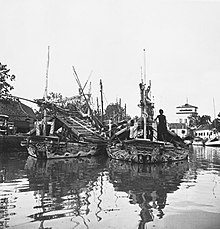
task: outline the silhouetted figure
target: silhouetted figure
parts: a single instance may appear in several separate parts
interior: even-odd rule
[[[155,122],[158,119],[159,122],[157,126],[157,140],[160,141],[166,141],[167,127],[166,117],[167,116],[163,115],[163,111],[161,108],[159,111],[160,114],[155,118]]]

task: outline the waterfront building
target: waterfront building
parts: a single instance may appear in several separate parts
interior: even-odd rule
[[[194,136],[200,138],[204,140],[211,139],[215,137],[215,131],[212,126],[211,124],[203,124],[205,125],[200,125],[199,127],[194,130]]]
[[[188,128],[189,125],[189,117],[192,116],[196,116],[198,115],[197,111],[198,107],[188,104],[188,101],[187,103],[181,106],[175,107],[177,108],[177,112],[176,113],[178,117],[178,123],[185,123]]]
[[[198,115],[197,111],[198,107],[188,104],[188,101],[186,104],[176,107],[177,109],[176,116],[177,114],[177,121],[174,123],[169,123],[168,126],[169,130],[175,133],[181,137],[184,138],[190,134],[189,121],[190,121],[189,117]]]

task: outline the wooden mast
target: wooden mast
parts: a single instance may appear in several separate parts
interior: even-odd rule
[[[104,119],[104,115],[103,102],[103,88],[102,81],[100,78],[100,86],[101,100],[101,119],[103,125]]]
[[[144,55],[144,75],[143,90],[142,89],[143,96],[142,94],[143,99],[143,103],[142,116],[144,120],[144,130],[143,128],[144,135],[144,139],[146,139],[147,135],[147,128],[146,130],[147,123],[147,119],[146,114],[147,116],[146,105],[145,91],[146,81],[146,60],[145,53],[145,49],[143,49]]]
[[[89,104],[88,100],[85,95],[80,81],[75,69],[74,66],[72,66],[73,70],[73,74],[78,84],[84,98],[89,110],[90,110],[90,114],[93,119],[95,122],[97,127],[99,127],[99,128],[103,126],[103,123],[99,122],[101,121],[95,117],[91,108]]]
[[[97,98],[97,115],[99,118],[100,114],[99,105],[98,96]]]
[[[47,62],[46,77],[46,82],[44,95],[44,99],[45,103],[47,101],[48,91],[48,75],[49,69],[50,53],[50,46],[48,46],[48,55]],[[46,132],[47,120],[47,114],[46,107],[44,107],[44,111],[43,122],[43,136],[46,136]]]

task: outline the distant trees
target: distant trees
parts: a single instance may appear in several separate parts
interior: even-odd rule
[[[210,124],[211,124],[211,116],[207,115],[201,115],[203,116],[196,115],[192,115],[190,116],[189,117],[189,126],[192,127],[197,127],[201,125]]]
[[[211,116],[207,115],[202,115],[199,119],[199,125],[211,124]]]
[[[50,92],[48,96],[47,97],[47,101],[55,104],[61,107],[65,108],[66,99],[61,95],[63,94],[58,93]]]
[[[2,65],[4,64],[0,63],[0,98],[6,98],[11,95],[10,91],[15,88],[10,84],[10,81],[14,81],[15,79],[15,75],[13,75],[9,74],[10,69],[7,68],[7,65]]]
[[[188,117],[189,119],[189,127],[195,127],[199,126],[199,116],[194,114]]]
[[[220,131],[220,111],[217,118],[213,120],[212,125],[213,128],[216,128],[219,133]]]
[[[105,110],[105,116],[104,114],[106,121],[107,119],[111,119],[115,122],[117,122],[118,121],[126,118],[126,113],[125,108],[121,107],[122,106],[118,103],[112,103],[108,105]]]
[[[193,115],[189,117],[189,126],[192,127],[199,127],[201,125],[209,124],[219,132],[220,132],[220,113],[219,111],[218,117],[212,121],[211,120],[211,116],[207,115],[203,115],[201,116],[197,115]]]
[[[84,113],[86,114],[88,111],[88,105],[82,95],[78,95],[70,97],[63,97],[61,93],[58,93],[50,92],[48,96],[47,97],[47,101],[56,105],[63,108],[68,109],[71,111],[79,110]],[[89,103],[89,99],[87,95],[85,95],[87,99],[88,104]]]

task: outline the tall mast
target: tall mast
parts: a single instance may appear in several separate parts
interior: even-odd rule
[[[127,108],[125,103],[124,108],[124,118],[126,118],[127,114],[127,109],[126,111]]]
[[[213,103],[214,117],[214,126],[216,130],[217,128],[217,124],[216,121],[217,123],[216,116],[215,105],[215,101],[213,97]]]
[[[50,46],[48,46],[48,55],[47,62],[46,77],[46,82],[44,95],[44,99],[45,101],[47,100],[48,92],[48,75],[49,69],[50,53]],[[47,113],[46,108],[44,108],[44,112],[43,125],[43,136],[46,136],[46,132],[47,120]]]
[[[145,49],[143,49],[144,55],[144,78],[143,93],[142,91],[143,95],[143,100],[144,98],[143,103],[143,111],[142,116],[144,120],[144,128],[143,130],[144,134],[144,138],[145,140],[147,136],[147,132],[146,125],[147,127],[147,122],[146,117],[147,119],[146,115],[147,111],[146,113],[146,102],[145,93],[146,77],[146,60],[145,53]]]
[[[144,70],[143,68],[144,72],[144,82],[146,85],[146,58],[145,49],[143,49],[144,57]]]
[[[98,118],[100,115],[99,105],[98,96],[97,98],[97,112]]]
[[[104,122],[103,109],[104,111],[103,106],[103,88],[102,81],[100,78],[100,86],[101,100],[101,118],[102,124]]]
[[[44,98],[45,102],[47,100],[48,92],[48,76],[49,68],[50,54],[50,46],[48,46],[48,54],[47,61],[46,76],[46,82],[45,87]]]
[[[213,97],[213,103],[214,115],[214,120],[216,118],[215,105],[215,101]]]

